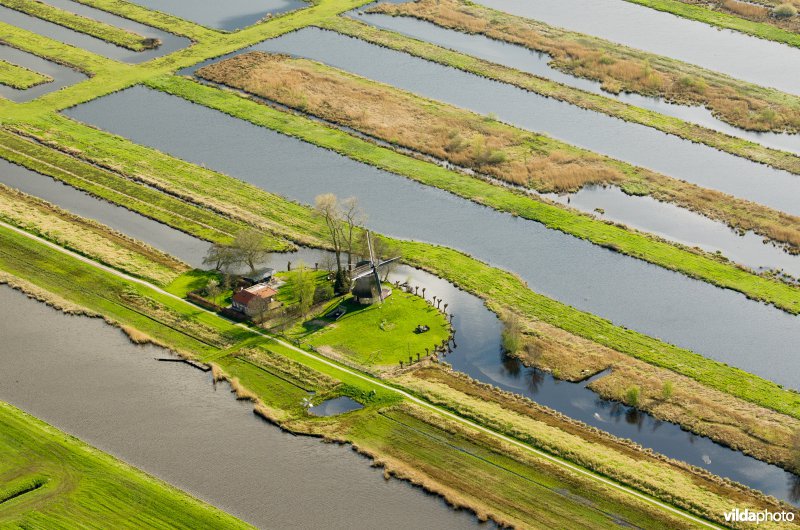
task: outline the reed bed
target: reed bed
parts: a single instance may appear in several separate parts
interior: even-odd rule
[[[632,49],[597,38],[556,28],[540,22],[499,12],[488,8],[458,0],[421,0],[399,4],[380,4],[367,11],[395,16],[406,16],[428,21],[444,27],[472,34],[478,34],[548,54],[552,58],[551,66],[573,75],[601,82],[604,89],[612,93],[631,92],[684,104],[705,106],[718,118],[734,126],[753,131],[800,131],[800,99],[781,92],[756,86],[668,58]],[[752,5],[735,2],[744,5],[738,9],[747,9]]]

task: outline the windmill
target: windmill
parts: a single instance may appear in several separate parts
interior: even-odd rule
[[[369,261],[360,262],[352,271],[351,279],[353,283],[353,287],[352,292],[357,301],[366,300],[372,303],[376,295],[382,303],[385,298],[381,284],[379,269],[399,259],[399,256],[382,261],[376,261],[373,251],[370,232],[366,231],[366,236],[369,253]]]

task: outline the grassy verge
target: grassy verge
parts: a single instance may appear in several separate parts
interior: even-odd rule
[[[139,284],[140,295],[153,300],[159,299],[175,313],[189,312],[185,331],[157,322],[149,324],[148,335],[161,337],[165,344],[175,347],[173,341],[186,345],[186,335],[195,335],[195,344],[218,344],[189,352],[205,358],[216,358],[216,377],[229,379],[239,399],[254,400],[256,412],[291,430],[354,444],[358,449],[381,462],[390,473],[412,481],[446,497],[452,503],[475,510],[482,517],[527,527],[535,520],[556,521],[568,517],[586,527],[603,527],[620,518],[640,527],[683,526],[683,522],[630,499],[612,489],[473,428],[442,417],[434,410],[400,402],[402,398],[368,378],[358,377],[339,368],[238,328],[215,316],[197,313],[181,301],[161,298],[160,294]],[[528,422],[524,427],[533,446],[546,446],[572,460],[583,450],[587,451],[586,464],[595,465],[588,456],[603,460],[601,474],[625,480],[625,471],[643,465],[651,474],[642,473],[636,479],[636,486],[692,511],[720,519],[723,506],[732,503],[753,508],[777,508],[777,504],[755,493],[665,459],[660,459],[607,435],[602,444],[585,442],[577,449],[569,446],[575,441],[565,429],[574,433],[587,427],[568,420],[562,425]],[[87,298],[78,294],[81,289],[96,291],[98,280],[121,293],[130,292],[131,283],[1,228],[0,268],[14,274],[22,268],[34,284],[57,291],[71,301],[86,303],[89,310],[107,312],[108,304],[97,297]],[[306,414],[300,402],[309,390],[316,390],[318,400],[346,394],[366,404],[365,409],[338,417],[317,419]],[[467,399],[462,405],[469,414],[486,413],[487,422],[495,412]],[[163,311],[153,305],[129,307],[159,319]],[[121,324],[137,327],[141,322],[127,321],[131,313],[115,311]],[[64,286],[63,275],[52,276],[55,270],[71,270],[74,280]],[[682,485],[667,494],[657,489],[665,482]],[[123,298],[123,305],[131,303],[131,298]],[[249,344],[247,351],[240,348],[241,344]],[[456,410],[460,405],[449,403]]]
[[[0,137],[3,141],[0,147],[0,157],[85,191],[96,197],[121,205],[135,212],[173,227],[203,240],[228,244],[237,232],[248,227],[246,223],[224,217],[161,192],[118,177],[112,172],[43,146],[1,130]],[[292,249],[292,245],[271,235],[271,246],[274,251],[284,251]]]
[[[637,123],[736,155],[800,175],[800,157],[790,153],[768,148],[754,142],[731,136],[669,116],[623,103],[612,98],[579,90],[550,80],[443,48],[393,32],[381,30],[372,26],[345,17],[335,17],[324,21],[319,26],[382,46],[400,51],[484,77],[513,85],[532,92],[563,101],[590,110],[607,114],[630,122]]]
[[[21,12],[71,29],[133,51],[142,51],[160,46],[160,40],[151,38],[147,38],[128,30],[123,29],[74,13],[58,8],[37,0],[0,0],[0,4],[7,7]]]
[[[389,242],[397,247],[407,263],[429,271],[482,298],[497,312],[512,310],[529,319],[542,322],[652,364],[686,376],[714,389],[800,419],[800,394],[787,390],[772,382],[633,331],[615,326],[609,321],[562,304],[532,291],[514,274],[499,270],[456,251],[420,242]],[[122,174],[139,176],[151,185],[235,219],[241,219],[256,225],[271,227],[274,233],[299,243],[323,247],[326,241],[324,224],[310,209],[233,178],[174,158],[123,139],[54,115],[46,124],[46,132],[38,131],[52,143],[99,164],[112,163]]]
[[[795,313],[800,312],[800,297],[798,289],[778,281],[760,277],[736,267],[629,230],[553,205],[542,202],[524,194],[446,169],[430,162],[414,159],[302,116],[286,113],[225,91],[173,76],[160,78],[149,83],[153,87],[254,123],[338,152],[346,156],[442,189],[501,211],[509,212],[541,223],[546,226],[615,250],[720,286],[737,290],[752,298],[768,301],[784,310]]]
[[[431,22],[440,26],[523,46],[535,51],[548,54],[552,59],[551,66],[574,76],[601,82],[604,89],[612,93],[631,92],[651,97],[658,97],[676,103],[705,106],[716,116],[730,124],[744,129],[760,131],[797,131],[800,127],[800,99],[773,89],[764,88],[676,60],[630,48],[588,35],[568,31],[533,20],[511,15],[461,0],[422,0],[400,4],[381,4],[367,11],[397,16],[408,16]]]
[[[800,35],[769,23],[750,20],[727,13],[714,10],[702,5],[676,0],[625,0],[630,2],[692,20],[701,22],[721,28],[734,30],[760,38],[785,44],[795,47],[800,47]]]
[[[18,528],[83,526],[140,527],[252,528],[241,521],[107,454],[103,453],[8,404],[0,402],[0,485],[0,525]]]
[[[44,83],[51,82],[53,79],[49,76],[35,72],[26,68],[13,64],[0,59],[0,84],[6,85],[19,90],[25,90]]]
[[[164,285],[172,281],[189,268],[186,264],[143,243],[136,241],[97,222],[74,215],[47,202],[0,184],[0,219],[9,223],[97,261],[160,285]]]

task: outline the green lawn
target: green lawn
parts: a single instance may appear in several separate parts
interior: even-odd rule
[[[401,361],[407,363],[411,355],[415,362],[417,354],[424,359],[427,349],[431,351],[449,337],[450,330],[446,317],[420,297],[394,289],[392,295],[381,304],[360,305],[349,296],[332,307],[322,316],[305,322],[289,331],[287,335],[299,338],[318,349],[327,347],[359,364],[367,366],[396,366]],[[342,317],[335,321],[328,316],[340,306],[347,311]],[[415,333],[417,325],[426,325],[430,327],[429,332]]]
[[[69,527],[146,528],[251,528],[243,522],[107,454],[103,453],[8,404],[0,402],[0,528],[65,528]]]
[[[28,69],[8,62],[0,59],[0,84],[9,86],[16,89],[24,90],[40,84],[52,81],[51,77],[33,71]]]

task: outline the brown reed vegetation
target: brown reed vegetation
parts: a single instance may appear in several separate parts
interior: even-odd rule
[[[392,144],[441,159],[515,185],[528,186],[540,192],[572,191],[590,184],[612,184],[620,186],[627,193],[648,194],[660,200],[673,203],[742,230],[751,230],[800,250],[800,219],[757,204],[626,164],[571,146],[550,138],[516,128],[485,116],[430,100],[311,61],[252,51],[200,69],[198,75],[212,81],[245,91],[356,130]]]
[[[614,350],[542,322],[523,318],[525,329],[521,347],[515,355],[527,366],[533,366],[552,373],[559,378],[577,382],[611,367],[611,373],[592,382],[590,388],[605,398],[624,402],[626,389],[633,385],[641,389],[638,407],[660,419],[678,424],[690,431],[707,437],[764,461],[798,471],[792,458],[791,436],[800,426],[800,420],[756,405],[703,385],[688,377],[639,361]],[[662,393],[664,381],[670,381],[674,392],[666,399]]]
[[[559,146],[547,138],[522,131],[477,114],[434,102],[375,83],[366,83],[344,72],[325,68],[315,62],[252,51],[203,68],[197,73],[202,77],[256,94],[300,110],[309,112],[332,122],[354,128],[373,137],[520,185],[532,185],[543,191],[575,190],[587,184],[616,182],[624,177],[606,158],[563,145]]]
[[[601,82],[604,89],[612,93],[629,92],[663,98],[669,101],[706,107],[717,117],[735,126],[754,131],[787,131],[796,132],[800,130],[800,99],[789,95],[735,80],[729,77],[671,59],[639,51],[586,35],[571,32],[536,21],[503,13],[459,0],[421,0],[399,4],[380,4],[367,11],[399,16],[414,17],[464,32],[483,35],[545,53],[552,57],[551,66],[573,75]],[[762,8],[734,0],[725,0],[731,8],[761,12]]]

